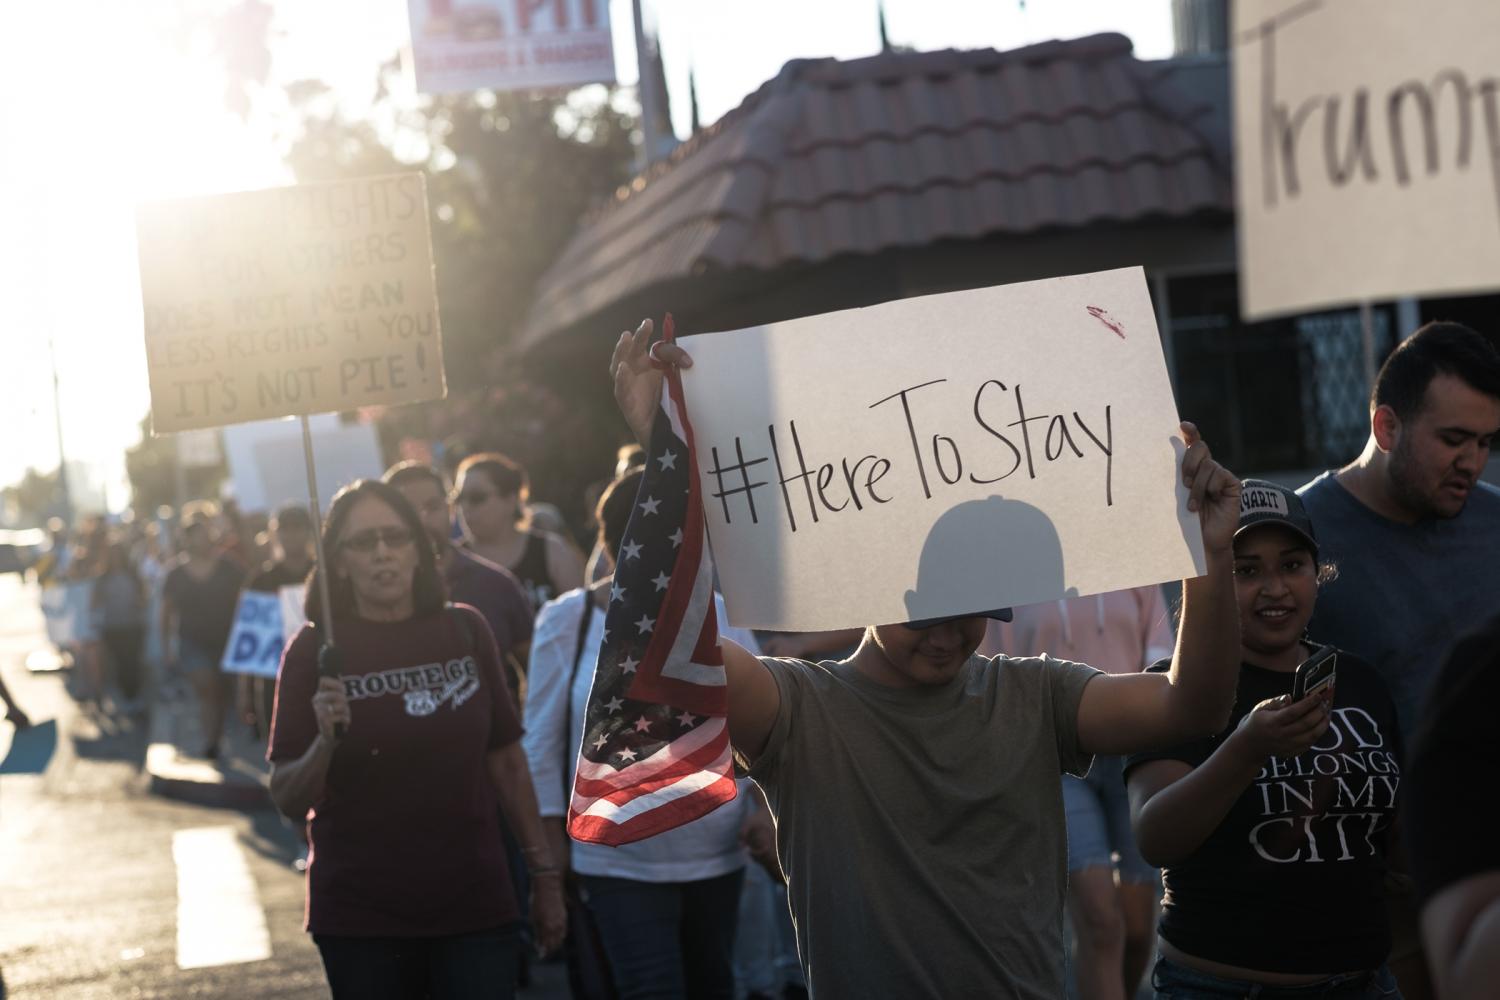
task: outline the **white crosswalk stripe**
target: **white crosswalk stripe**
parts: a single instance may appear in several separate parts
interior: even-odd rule
[[[223,826],[180,830],[173,833],[173,854],[177,875],[177,966],[186,969],[259,961],[271,957],[269,932],[256,887],[234,828]]]

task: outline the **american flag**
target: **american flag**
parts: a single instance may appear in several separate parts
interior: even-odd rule
[[[650,442],[645,472],[617,559],[602,644],[590,697],[569,814],[568,832],[575,840],[612,845],[626,844],[667,831],[704,815],[736,797],[727,724],[727,690],[713,594],[713,571],[679,374],[668,371]],[[663,325],[666,339],[673,337],[670,314]]]

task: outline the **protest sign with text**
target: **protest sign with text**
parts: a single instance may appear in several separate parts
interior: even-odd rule
[[[1234,5],[1234,116],[1242,310],[1248,319],[1373,299],[1476,291],[1500,286],[1500,67],[1500,5],[1491,0],[1384,0],[1376,4],[1326,0],[1238,0]]]
[[[567,87],[616,81],[608,0],[469,0],[463,4],[447,0],[408,0],[411,35],[410,63],[418,90],[428,93],[450,93],[482,89],[507,90]]]
[[[281,602],[277,594],[245,590],[240,596],[232,629],[225,649],[221,666],[224,672],[275,678],[279,665],[284,642]]]
[[[407,403],[443,397],[445,388],[424,179],[417,173],[143,204],[136,210],[153,432],[177,431],[285,416],[347,410],[366,405]]]
[[[730,620],[735,626],[815,630],[914,620],[1089,594],[1202,574],[1202,544],[1196,515],[1188,515],[1178,467],[1183,447],[1152,308],[1139,267],[986,289],[920,297],[729,333],[680,338],[695,363],[682,376],[713,549]]]

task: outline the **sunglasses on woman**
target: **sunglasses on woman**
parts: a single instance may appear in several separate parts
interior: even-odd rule
[[[384,527],[368,529],[352,534],[340,542],[340,548],[362,553],[374,552],[378,544],[383,543],[388,549],[395,550],[411,544],[414,536],[408,529],[401,527]]]
[[[460,505],[467,506],[476,506],[484,504],[496,495],[495,493],[481,490],[465,490],[457,495],[457,500]]]

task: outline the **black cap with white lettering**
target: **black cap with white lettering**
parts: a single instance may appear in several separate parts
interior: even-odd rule
[[[1312,523],[1301,500],[1293,490],[1268,481],[1248,479],[1243,481],[1239,520],[1235,535],[1236,539],[1252,528],[1267,524],[1278,524],[1306,539],[1316,559],[1318,547]]]

